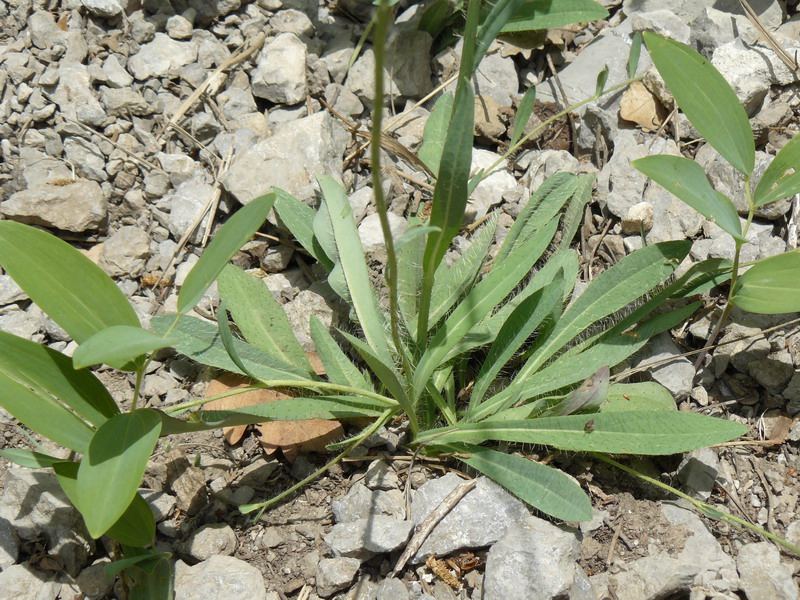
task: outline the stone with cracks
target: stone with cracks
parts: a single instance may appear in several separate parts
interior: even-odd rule
[[[155,77],[160,77],[176,71],[180,68],[197,60],[197,45],[193,42],[183,42],[174,40],[164,33],[156,33],[152,41],[141,46],[139,51],[128,60],[128,68],[137,80],[142,81]]]
[[[304,101],[308,92],[308,87],[306,73],[306,64],[307,52],[305,44],[293,33],[283,33],[266,44],[260,53],[257,66],[251,74],[252,91],[255,96],[266,99],[275,103],[292,105]]]
[[[414,523],[381,516],[371,516],[347,523],[339,523],[325,536],[324,540],[336,557],[347,557],[354,558],[364,561],[379,553],[393,552],[403,546],[409,538],[414,527]]]
[[[42,184],[14,194],[0,205],[0,212],[8,218],[19,222],[77,232],[100,229],[105,226],[107,214],[107,201],[99,184],[93,181],[79,179],[72,183],[61,186]]]
[[[207,600],[215,598],[258,600],[268,600],[263,577],[258,569],[244,561],[230,556],[213,556],[202,562],[191,567],[180,561],[175,565],[175,600]]]
[[[360,567],[360,561],[353,558],[338,557],[322,559],[318,564],[316,576],[317,593],[321,597],[326,598],[347,587],[351,584]]]

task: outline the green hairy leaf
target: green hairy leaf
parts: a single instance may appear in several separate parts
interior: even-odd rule
[[[513,126],[509,144],[510,147],[514,147],[522,137],[526,126],[534,108],[536,97],[536,86],[532,85],[524,94],[514,118]]]
[[[504,32],[529,31],[556,28],[575,23],[587,22],[608,17],[608,11],[602,6],[592,0],[559,0],[555,2],[551,0],[526,0],[502,30]]]
[[[446,93],[438,98],[425,124],[421,147],[417,156],[426,164],[433,173],[438,173],[441,157],[445,147],[446,139],[453,108],[453,93]]]
[[[688,46],[646,31],[643,36],[653,61],[680,108],[701,135],[733,166],[745,175],[750,175],[754,169],[755,151],[753,137],[747,115],[731,87],[718,71],[704,57]]]
[[[107,364],[120,370],[135,370],[141,367],[145,353],[172,346],[177,340],[173,338],[165,337],[139,327],[124,326],[120,325],[107,328],[98,332],[82,343],[73,355],[73,364],[76,369],[81,369],[92,365]]]
[[[754,192],[754,200],[755,206],[762,206],[792,196],[800,191],[800,136],[795,135],[778,153],[772,161],[762,176]]]

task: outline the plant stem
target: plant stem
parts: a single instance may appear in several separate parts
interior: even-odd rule
[[[296,484],[272,498],[261,503],[238,506],[240,510],[244,515],[258,509],[259,511],[254,521],[258,521],[261,517],[267,508],[285,498],[312,481],[321,475],[332,466],[340,461],[356,447],[386,423],[393,413],[391,411],[387,411],[372,424],[358,435],[351,440],[351,444],[343,451],[325,464],[324,466]]]
[[[713,507],[686,494],[661,481],[654,479],[598,453],[590,452],[592,456],[625,472],[641,479],[686,500],[695,506],[706,516],[747,528],[781,545],[800,556],[800,549],[783,539],[749,522]]]
[[[371,156],[371,170],[374,198],[384,239],[387,257],[384,275],[389,294],[390,328],[395,350],[401,359],[406,378],[410,381],[412,369],[403,348],[399,327],[398,287],[397,282],[397,259],[394,242],[388,218],[388,208],[382,187],[381,160],[381,144],[384,91],[384,65],[389,23],[392,12],[389,0],[380,0],[375,18],[375,29],[373,49],[375,60],[375,82],[370,152]]]
[[[745,242],[741,240],[734,238],[735,250],[731,276],[725,307],[716,324],[712,333],[703,348],[703,350],[698,356],[694,364],[695,374],[697,374],[703,364],[704,360],[710,349],[715,343],[733,308],[731,301],[735,291],[740,263],[741,248]],[[747,220],[742,233],[742,237],[745,237],[754,217],[755,205],[753,204],[750,181],[750,177],[746,175],[744,180],[746,199],[749,208]]]
[[[394,409],[399,406],[396,400],[370,391],[332,383],[317,381],[277,380],[267,380],[254,385],[229,391],[210,397],[183,403],[164,408],[163,412],[170,414],[198,406],[219,399],[259,389],[272,388],[285,388],[318,389],[366,397],[380,402],[388,408]]]

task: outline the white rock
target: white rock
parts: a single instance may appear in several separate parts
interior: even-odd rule
[[[672,11],[665,9],[661,9],[650,12],[637,13],[631,16],[631,25],[633,32],[651,31],[687,45],[690,35],[690,27],[675,15]]]
[[[465,221],[472,222],[486,215],[491,208],[501,203],[503,199],[503,194],[515,188],[517,184],[516,180],[512,174],[507,171],[507,160],[502,160],[497,166],[495,171],[480,182],[470,196],[465,215]],[[475,149],[472,155],[471,172],[475,173],[481,169],[487,169],[499,159],[500,155],[489,150]]]
[[[193,32],[193,25],[188,19],[181,15],[172,15],[167,21],[166,27],[167,33],[172,39],[180,40],[191,39]]]
[[[320,561],[317,568],[316,578],[317,592],[319,596],[326,598],[343,589],[349,586],[360,568],[360,561],[353,558],[337,557],[339,558],[327,558]]]
[[[127,88],[132,84],[133,78],[121,65],[115,55],[111,54],[105,60],[102,67],[105,74],[108,85],[113,88]]]
[[[100,185],[93,181],[85,180],[78,180],[73,183],[62,186],[43,184],[14,194],[0,205],[0,213],[16,221],[77,232],[101,228],[105,223],[107,212],[107,202]]]
[[[312,315],[319,319],[324,327],[329,328],[337,326],[340,317],[322,296],[310,290],[302,290],[294,299],[283,306],[285,312],[299,343],[307,350],[312,351],[314,347],[310,332],[310,319]]]
[[[182,42],[174,40],[164,33],[156,33],[152,41],[141,46],[140,51],[129,59],[128,68],[137,80],[142,81],[155,77],[160,77],[165,75],[197,60],[197,45],[192,42]]]
[[[216,598],[258,600],[268,600],[263,577],[257,568],[239,559],[228,556],[214,556],[192,567],[180,561],[175,566],[175,600],[208,600]]]
[[[91,86],[90,77],[87,67],[79,62],[63,60],[58,65],[59,84],[51,97],[66,115],[85,124],[97,127],[103,125],[107,116],[103,108],[97,99]]]
[[[215,523],[203,526],[191,535],[189,539],[183,544],[183,550],[189,554],[194,558],[202,561],[210,558],[213,556],[231,556],[236,549],[237,543],[236,535],[232,528],[226,523]]]
[[[383,234],[380,222],[380,216],[376,213],[366,217],[361,223],[358,228],[358,233],[365,251],[370,251],[384,246],[384,241]],[[407,228],[407,224],[406,220],[399,216],[392,213],[387,213],[389,223],[389,227],[395,242],[400,238]]]
[[[150,255],[150,236],[143,230],[136,226],[123,226],[103,243],[103,249],[100,259],[99,265],[110,277],[125,277],[132,278],[140,276],[144,270],[146,262]]]
[[[299,103],[305,100],[308,92],[306,72],[306,64],[307,52],[305,44],[293,33],[283,33],[264,45],[259,55],[258,64],[251,74],[252,89],[255,96],[264,98],[274,103],[291,105]]]
[[[125,10],[127,2],[124,0],[80,0],[82,5],[93,15],[106,18],[116,16]]]
[[[9,567],[0,572],[0,588],[3,598],[16,599],[55,600],[61,589],[61,584],[53,580],[53,576],[37,570],[26,563]]]
[[[639,234],[643,231],[646,233],[652,229],[654,223],[653,218],[654,214],[652,205],[645,202],[640,202],[630,207],[626,215],[622,221],[622,233],[628,235],[634,235]]]
[[[737,563],[742,588],[749,599],[792,600],[798,600],[798,588],[792,577],[793,570],[790,565],[781,563],[779,551],[769,542],[749,543],[740,548]]]

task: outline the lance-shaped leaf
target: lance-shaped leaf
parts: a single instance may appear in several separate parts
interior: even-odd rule
[[[549,445],[563,450],[588,451],[621,454],[664,455],[684,452],[733,439],[747,433],[747,427],[731,421],[686,412],[657,410],[598,413],[589,415],[575,415],[511,421],[486,421],[478,423],[460,423],[450,427],[430,430],[420,434],[416,441],[420,443],[435,441],[438,445],[456,442],[482,443],[490,440]]]
[[[329,271],[333,268],[332,258],[326,255],[314,238],[313,221],[316,213],[313,209],[282,189],[273,187],[272,191],[276,197],[274,207],[281,220],[300,244],[317,260]]]
[[[738,279],[731,302],[743,310],[761,314],[779,314],[800,311],[800,249],[787,253],[771,257],[758,262]]]
[[[510,138],[509,147],[515,146],[524,133],[525,128],[532,113],[535,104],[536,96],[536,86],[532,85],[524,94],[515,115],[511,134]]]
[[[652,382],[641,382],[643,383],[616,384],[609,387],[607,397],[600,408],[600,412],[620,412],[635,411],[674,410],[676,406],[675,400],[670,392],[658,383]]]
[[[248,241],[264,222],[275,201],[276,195],[272,193],[255,199],[240,209],[223,225],[186,278],[178,296],[178,312],[183,315],[194,307],[228,262],[247,240]]]
[[[89,533],[96,538],[107,532],[129,507],[141,482],[149,459],[158,440],[161,429],[161,419],[157,412],[149,409],[141,409],[134,412],[117,415],[102,425],[94,435],[78,471],[76,505],[84,517]]]
[[[81,369],[93,365],[106,364],[121,370],[136,370],[141,364],[141,359],[145,353],[172,346],[178,341],[174,338],[164,337],[151,331],[146,330],[140,327],[133,327],[120,325],[107,328],[98,332],[79,345],[73,356],[73,364],[76,369]]]
[[[125,296],[108,276],[94,263],[67,243],[41,230],[11,221],[1,221],[0,226],[0,265],[42,310],[64,329],[76,342],[81,343],[100,330],[116,325],[140,326],[138,317]]]
[[[510,491],[519,498],[541,511],[563,521],[586,521],[592,519],[592,508],[589,499],[576,482],[559,470],[521,457],[473,445],[466,445],[457,455],[460,461],[465,463],[483,473]]]
[[[586,22],[604,18],[608,16],[608,12],[603,6],[592,0],[559,0],[555,2],[551,0],[528,0],[518,9],[510,20],[503,28],[502,32],[531,31],[555,28],[576,23]]]
[[[319,357],[329,381],[338,384],[371,391],[373,388],[371,384],[340,348],[327,329],[316,316],[312,314],[310,322],[310,333]]]
[[[759,181],[754,193],[754,202],[756,206],[762,206],[792,196],[800,191],[800,136],[795,135],[778,153],[769,165]]]
[[[753,172],[755,158],[755,146],[748,118],[735,93],[727,82],[708,60],[688,46],[650,32],[645,32],[643,36],[651,57],[659,72],[680,108],[701,135],[733,166],[746,176]]]
[[[714,189],[709,182],[702,167],[694,161],[683,157],[667,155],[659,155],[640,158],[630,164],[649,177],[738,240],[746,241],[742,234],[740,221],[735,207],[728,197]]]
[[[423,132],[422,144],[418,152],[418,156],[428,167],[434,173],[438,173],[441,157],[445,147],[450,119],[452,114],[454,97],[452,93],[446,93],[438,98],[425,124]]]

